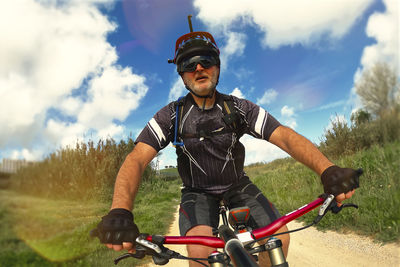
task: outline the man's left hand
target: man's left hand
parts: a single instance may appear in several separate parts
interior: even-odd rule
[[[336,201],[338,202],[338,206],[342,206],[341,202],[351,197],[354,193],[355,189],[359,187],[359,177],[363,172],[360,170],[356,170],[349,168],[341,168],[335,165],[329,167],[322,173],[321,178],[325,193],[332,194],[336,197]]]

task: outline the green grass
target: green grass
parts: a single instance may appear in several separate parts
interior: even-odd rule
[[[322,230],[332,229],[341,232],[350,231],[369,236],[380,242],[400,242],[400,232],[399,228],[400,222],[400,141],[385,145],[384,147],[374,146],[366,151],[362,151],[350,156],[343,157],[335,162],[339,166],[355,168],[363,168],[364,172],[360,179],[360,187],[352,199],[347,201],[359,205],[359,209],[344,209],[339,215],[329,214],[318,224],[318,228]],[[319,177],[309,169],[291,159],[283,159],[264,165],[256,165],[246,168],[246,172],[267,196],[278,208],[283,215],[311,201],[323,192]],[[307,222],[311,222],[316,215],[316,210],[300,218]]]
[[[108,211],[111,203],[75,200],[57,200],[24,195],[12,191],[0,190],[0,266],[113,266],[113,259],[122,253],[108,250],[95,239],[89,238],[89,231],[95,227],[100,220]],[[141,232],[160,234],[165,234],[173,218],[174,211],[179,201],[179,181],[167,182],[161,179],[155,179],[143,183],[140,190],[135,203],[135,220]],[[137,263],[133,258],[119,264],[123,266],[130,266]]]

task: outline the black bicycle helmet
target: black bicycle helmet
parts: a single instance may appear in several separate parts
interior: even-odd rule
[[[178,73],[182,73],[180,66],[183,60],[193,56],[200,55],[206,55],[213,56],[217,61],[217,66],[220,67],[220,60],[219,56],[220,52],[218,47],[213,37],[210,33],[206,32],[191,32],[178,38],[176,42],[174,60],[168,60],[168,63],[173,63],[177,65],[177,69]]]

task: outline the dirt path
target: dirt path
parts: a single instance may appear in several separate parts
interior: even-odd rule
[[[332,266],[361,267],[380,266],[378,267],[389,266],[400,266],[400,246],[391,244],[383,246],[374,243],[371,239],[352,234],[345,235],[330,231],[324,233],[316,230],[315,228],[309,228],[305,230],[291,234],[291,242],[289,250],[288,262],[290,267],[321,266],[328,267]],[[179,235],[178,216],[178,212],[176,212],[174,222],[171,226],[168,235]],[[166,266],[185,267],[189,266],[187,261],[177,260],[171,260]],[[168,247],[184,255],[187,255],[186,247],[177,245],[168,245]],[[292,222],[288,224],[289,229],[295,229],[303,226],[298,222]],[[148,264],[142,267],[154,267],[158,265]]]
[[[174,236],[178,236],[180,235],[179,230],[179,204],[176,213],[175,211],[174,217],[174,221],[172,225],[170,227],[169,231],[167,235]],[[171,259],[168,264],[163,266],[184,267],[188,267],[189,265],[188,261],[184,260]],[[167,247],[181,254],[182,255],[187,256],[187,253],[186,246],[178,245],[164,245]],[[152,263],[148,264],[143,266],[144,267],[154,267],[159,266]]]
[[[383,246],[374,243],[371,239],[352,234],[339,234],[332,231],[322,232],[318,231],[314,228],[308,228],[308,229],[291,234],[291,241],[288,259],[290,266],[322,266],[326,267],[335,266],[355,266],[359,267],[380,266],[400,266],[400,246],[391,244]],[[300,227],[304,224],[297,222],[291,222],[288,227],[293,230]]]

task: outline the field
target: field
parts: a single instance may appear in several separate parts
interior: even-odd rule
[[[39,196],[8,189],[0,189],[0,266],[113,266],[112,259],[123,253],[109,251],[95,239],[90,238],[88,233],[107,212],[110,206],[110,200],[105,200],[80,198],[60,199]],[[400,242],[400,182],[400,141],[380,146],[374,146],[367,150],[343,157],[335,161],[337,165],[355,168],[363,168],[364,173],[360,181],[361,187],[350,201],[359,205],[359,210],[347,209],[337,215],[329,214],[318,225],[320,230],[332,229],[342,232],[351,232],[372,237],[378,242]],[[290,159],[280,159],[268,164],[257,164],[246,167],[246,172],[283,214],[293,210],[315,199],[323,191],[318,176],[300,164]],[[176,169],[163,170],[158,178],[147,179],[142,184],[135,205],[135,220],[142,232],[163,234],[167,231],[180,196],[180,179],[176,179]],[[125,262],[120,262],[121,266],[131,266],[137,262],[130,259]],[[309,223],[315,217],[315,212],[302,218]]]
[[[95,227],[99,221],[108,211],[111,203],[90,201],[70,200],[57,200],[25,195],[7,190],[0,190],[0,266],[113,266],[113,259],[123,253],[110,251],[100,244],[97,239],[89,238],[89,231]],[[158,233],[162,234],[167,231],[172,218],[171,218],[179,199],[179,184],[178,180],[170,182],[160,179],[146,182],[142,184],[140,192],[135,203],[135,220],[141,232]],[[125,262],[121,262],[118,266],[132,266],[133,260],[129,259]]]

